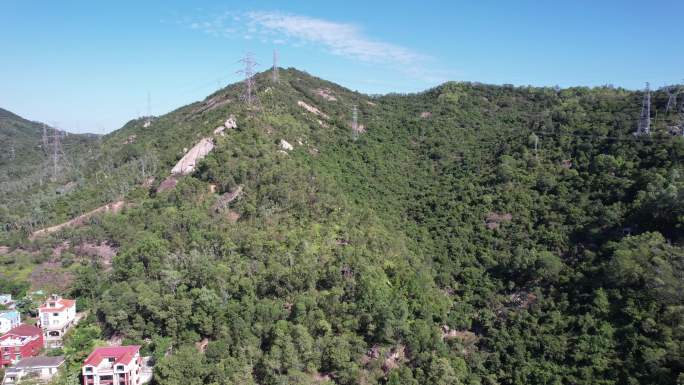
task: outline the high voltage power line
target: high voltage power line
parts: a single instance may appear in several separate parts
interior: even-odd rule
[[[273,54],[272,78],[273,83],[278,83],[279,81],[279,71],[278,67],[279,55],[278,51],[274,49]]]
[[[242,74],[244,78],[245,89],[242,95],[242,99],[250,106],[256,101],[255,89],[256,90],[254,77],[255,75],[255,68],[258,64],[255,60],[252,53],[248,51],[243,58],[238,61],[245,66],[243,69],[237,71],[237,73]]]

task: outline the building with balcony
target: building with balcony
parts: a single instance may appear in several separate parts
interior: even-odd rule
[[[49,382],[58,371],[65,361],[63,356],[48,357],[46,356],[38,356],[36,357],[30,357],[22,359],[12,367],[6,369],[2,385],[13,385],[17,384],[21,381],[30,379],[45,383]]]
[[[43,348],[43,337],[42,330],[37,327],[29,325],[19,325],[0,337],[0,367],[6,367],[14,364],[27,357],[37,356]]]
[[[138,385],[142,383],[142,375],[143,363],[142,358],[139,353],[140,346],[105,347],[97,348],[85,359],[82,369],[83,385]]]
[[[21,323],[20,313],[15,310],[8,310],[6,311],[0,311],[0,334],[6,333],[13,328],[17,326]]]
[[[53,294],[38,309],[39,316],[38,321],[40,326],[43,331],[44,342],[46,347],[55,348],[62,346],[62,339],[64,335],[76,322],[76,305],[75,300],[65,299]]]

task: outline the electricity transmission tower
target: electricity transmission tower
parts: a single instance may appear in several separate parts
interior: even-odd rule
[[[253,54],[248,52],[243,58],[239,60],[239,63],[243,64],[244,68],[236,72],[245,76],[245,90],[241,98],[250,106],[256,101],[256,96],[254,95],[255,89],[255,83],[254,79],[255,71],[255,67],[259,64],[253,59]]]
[[[676,109],[677,105],[677,97],[680,92],[680,91],[679,87],[675,86],[667,86],[666,88],[665,86],[665,91],[668,95],[668,102],[667,104],[665,113],[667,114],[671,109]]]
[[[679,122],[678,126],[680,130],[680,134],[684,137],[684,101],[683,99],[678,109],[679,117]]]
[[[352,136],[353,140],[357,140],[359,135],[358,118],[358,108],[356,104],[353,105],[352,116],[352,124],[351,122]]]
[[[642,104],[642,108],[637,130],[635,134],[638,135],[649,135],[651,127],[650,111],[651,105],[651,96],[650,85],[647,81],[644,96]]]
[[[279,74],[278,65],[279,55],[278,51],[274,49],[273,54],[273,59],[272,76],[272,80],[275,84],[279,82]]]
[[[147,93],[147,112],[144,125],[145,128],[150,126],[152,117],[151,110],[151,94],[149,90]]]
[[[42,126],[43,130],[42,135],[42,148],[46,155],[48,154],[48,140],[47,127],[43,122]]]
[[[56,180],[58,173],[58,166],[59,160],[61,153],[61,135],[55,126],[53,129],[53,137],[52,135],[53,141],[53,179]]]
[[[56,181],[59,175],[60,169],[60,165],[63,161],[65,157],[63,152],[61,140],[63,133],[57,129],[56,125],[53,125],[52,131],[52,135],[47,135],[44,126],[44,139],[46,143],[49,143],[52,151],[51,155],[52,165],[52,180]]]
[[[679,106],[678,109],[680,113],[684,113],[684,98],[681,98],[679,102]],[[684,93],[684,86],[681,86],[679,87],[680,93]],[[683,79],[683,83],[684,85],[684,81]]]

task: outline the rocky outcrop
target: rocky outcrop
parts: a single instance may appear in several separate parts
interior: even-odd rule
[[[158,193],[159,193],[173,189],[177,184],[178,182],[176,178],[172,176],[170,176],[165,179],[165,180],[161,182],[156,191]]]
[[[281,138],[279,145],[279,146],[282,150],[289,151],[293,150],[294,149],[293,145],[286,141],[282,139]]]
[[[337,98],[333,95],[333,91],[329,88],[320,88],[316,90],[315,89],[315,94],[328,101],[337,101]]]
[[[485,221],[486,227],[491,230],[498,229],[502,223],[509,223],[512,219],[512,214],[508,213],[503,213],[491,212],[486,216]]]
[[[194,171],[198,162],[202,159],[214,148],[213,138],[204,138],[188,151],[171,170],[171,175],[188,175]]]
[[[228,208],[229,204],[241,196],[243,191],[243,186],[239,185],[234,191],[225,193],[220,196],[217,200],[212,209],[217,212],[222,212]]]
[[[329,119],[328,115],[322,112],[318,109],[300,100],[300,101],[297,102],[299,106],[316,115],[322,117],[326,119]]]
[[[231,115],[225,122],[224,124],[218,127],[214,130],[214,135],[218,135],[223,136],[225,135],[224,132],[225,129],[236,129],[237,127],[237,123],[234,115]]]
[[[193,114],[197,114],[213,110],[228,104],[231,103],[231,99],[227,98],[221,95],[220,96],[216,96],[205,101],[199,106],[192,111]]]

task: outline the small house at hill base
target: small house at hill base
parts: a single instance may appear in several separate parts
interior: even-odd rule
[[[44,383],[50,381],[64,363],[64,356],[58,356],[50,357],[44,356],[23,358],[14,366],[6,369],[2,385],[14,385],[25,379],[35,379]]]
[[[65,299],[55,295],[51,295],[39,308],[38,311],[39,315],[38,320],[40,326],[43,331],[43,335],[46,347],[56,348],[62,346],[62,339],[64,335],[76,322],[76,302],[73,300]]]
[[[15,364],[24,358],[38,355],[43,347],[43,335],[41,329],[37,327],[29,325],[19,325],[0,337],[0,367],[6,367]]]
[[[11,329],[17,326],[21,323],[21,318],[19,312],[15,310],[9,310],[5,311],[0,311],[0,334],[7,333]]]
[[[108,347],[97,348],[85,359],[82,369],[83,385],[138,385],[142,383],[141,379],[143,362],[139,352],[141,347],[137,345],[130,346]]]

